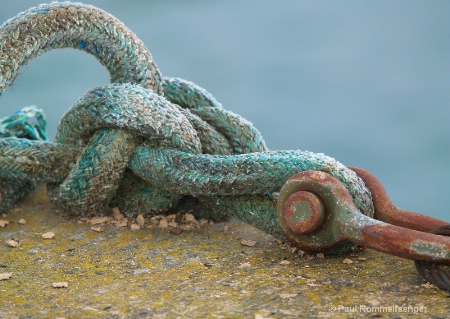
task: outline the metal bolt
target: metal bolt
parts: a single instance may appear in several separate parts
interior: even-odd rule
[[[299,234],[308,234],[317,230],[322,224],[325,218],[325,209],[323,204],[319,197],[311,192],[303,191],[299,191],[290,195],[284,204],[283,213],[283,217],[287,227],[293,232]]]

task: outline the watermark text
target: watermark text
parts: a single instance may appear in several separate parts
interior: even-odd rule
[[[401,313],[422,314],[427,313],[427,307],[423,306],[401,305],[377,306],[370,306],[363,304],[358,305],[353,305],[349,306],[343,305],[331,305],[328,310],[331,312],[354,313]]]

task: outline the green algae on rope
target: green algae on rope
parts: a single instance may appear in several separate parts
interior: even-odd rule
[[[9,187],[10,180],[47,182],[50,199],[64,209],[82,214],[97,213],[102,206],[114,204],[130,214],[144,212],[149,214],[197,206],[197,215],[221,218],[225,215],[234,216],[282,239],[273,198],[287,179],[295,173],[307,170],[319,170],[337,177],[348,190],[356,206],[370,217],[373,213],[371,194],[354,172],[330,157],[305,151],[268,151],[260,132],[248,121],[222,107],[209,92],[191,82],[175,78],[162,77],[150,53],[142,42],[116,18],[92,6],[67,2],[41,5],[31,9],[4,23],[0,28],[0,59],[1,63],[0,92],[10,85],[21,67],[40,54],[53,49],[67,47],[80,49],[95,56],[109,71],[113,84],[91,90],[82,96],[60,122],[54,142],[12,138],[0,138],[0,210],[7,210],[18,197]]]

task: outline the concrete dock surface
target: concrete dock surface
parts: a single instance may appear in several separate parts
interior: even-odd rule
[[[440,290],[424,281],[415,270],[413,262],[369,250],[334,257],[304,254],[245,224],[234,220],[214,223],[185,216],[126,219],[114,212],[99,218],[83,218],[67,215],[49,202],[43,185],[37,191],[19,203],[15,209],[0,217],[0,318],[250,318],[254,319],[289,318],[450,318],[450,293]]]

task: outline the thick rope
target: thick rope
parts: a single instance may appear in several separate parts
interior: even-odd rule
[[[14,115],[8,117],[0,120],[0,138],[13,137],[21,138],[25,140],[29,139],[34,140],[47,140],[45,133],[46,123],[45,117],[42,111],[34,106],[26,107],[19,111],[16,111]],[[0,212],[13,206],[15,202],[29,193],[34,190],[35,182],[30,179],[20,179],[12,178],[7,175],[3,178],[0,178]]]
[[[19,138],[13,133],[3,133],[0,140],[0,211],[9,209],[16,199],[27,193],[20,188],[36,181],[46,181],[51,200],[64,209],[82,214],[96,213],[105,205],[116,205],[129,214],[145,212],[149,214],[171,210],[191,210],[199,216],[221,219],[226,216],[234,216],[280,238],[284,238],[277,223],[276,203],[277,193],[288,178],[295,173],[308,170],[319,170],[335,176],[346,186],[356,206],[364,213],[371,216],[373,209],[370,193],[354,172],[330,157],[305,151],[268,151],[261,135],[250,122],[222,108],[210,93],[190,82],[174,78],[162,78],[150,54],[142,42],[117,19],[94,7],[66,2],[43,5],[29,10],[8,21],[0,27],[0,91],[4,90],[14,80],[20,67],[39,54],[55,48],[70,47],[83,50],[97,57],[110,72],[112,84],[92,90],[83,95],[64,116],[59,125],[54,142],[47,142],[35,126],[36,133]],[[9,132],[9,128],[0,122],[0,132]]]
[[[144,87],[153,89],[157,93],[161,92],[160,83],[161,75],[150,53],[142,42],[134,34],[112,15],[92,6],[70,2],[44,4],[26,11],[7,21],[1,26],[0,51],[0,59],[2,67],[0,78],[0,92],[4,91],[6,87],[12,83],[18,74],[18,70],[33,58],[47,51],[59,48],[74,48],[83,50],[93,55],[108,69],[112,82],[122,82],[139,83]]]

